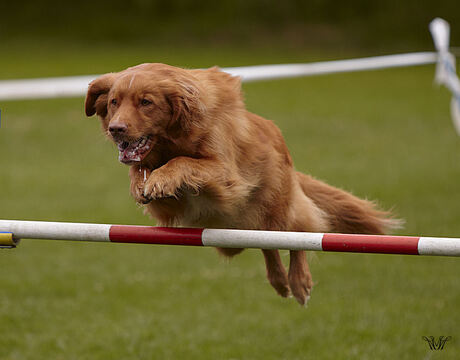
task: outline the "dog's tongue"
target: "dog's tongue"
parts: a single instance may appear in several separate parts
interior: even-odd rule
[[[138,142],[136,142],[129,144],[126,148],[120,147],[119,148],[119,161],[123,163],[130,162],[136,162],[141,161],[141,157],[138,151]]]
[[[139,162],[146,157],[152,145],[152,140],[146,137],[144,137],[130,143],[128,142],[121,142],[118,144],[119,156],[119,161],[123,163]]]

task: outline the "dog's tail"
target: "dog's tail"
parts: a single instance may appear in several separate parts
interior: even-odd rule
[[[333,187],[302,173],[297,172],[297,177],[301,187],[306,196],[313,200],[316,205],[327,214],[331,232],[344,233],[373,234],[384,234],[394,229],[401,228],[404,222],[393,217],[391,212],[378,210],[374,202],[360,199],[345,191]]]

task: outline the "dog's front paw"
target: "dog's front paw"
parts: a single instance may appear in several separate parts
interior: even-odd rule
[[[145,196],[144,193],[144,183],[140,183],[133,185],[131,188],[131,193],[137,203],[142,204],[147,204],[152,201],[152,199]]]
[[[145,183],[151,172],[148,168],[135,167],[133,166],[130,170],[130,180],[131,178],[130,190],[131,194],[137,203],[146,204],[152,200],[145,197],[144,194]]]
[[[143,191],[143,196],[149,200],[175,197],[176,199],[179,194],[181,183],[176,178],[168,176],[160,170],[155,170],[150,176],[145,183]]]

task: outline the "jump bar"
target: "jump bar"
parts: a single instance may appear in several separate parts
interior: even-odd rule
[[[42,239],[130,243],[218,247],[229,248],[250,248],[296,250],[372,253],[420,255],[460,256],[460,238],[454,238],[372,235],[298,232],[223,229],[173,228],[149,226],[117,225],[81,223],[6,220],[0,220],[0,232],[12,233],[14,239]]]

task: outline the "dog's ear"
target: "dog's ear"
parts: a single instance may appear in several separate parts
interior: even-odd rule
[[[108,94],[116,78],[116,73],[108,73],[97,78],[90,83],[88,89],[85,102],[85,111],[87,116],[93,116],[96,112],[98,116],[105,117],[107,114],[107,108]]]
[[[161,87],[166,99],[171,109],[171,118],[168,124],[168,130],[173,133],[177,132],[181,129],[186,132],[190,130],[193,124],[197,124],[204,114],[206,110],[205,105],[202,100],[202,92],[197,85],[190,81],[185,80],[179,81],[168,81],[170,80],[162,82]]]

